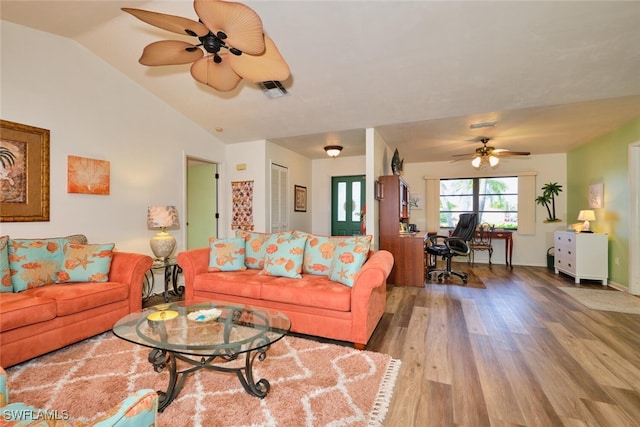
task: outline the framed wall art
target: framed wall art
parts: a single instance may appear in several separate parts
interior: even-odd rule
[[[588,193],[589,201],[589,208],[603,208],[603,183],[598,183],[589,186],[589,195]]]
[[[299,212],[307,212],[307,188],[303,186],[294,185],[294,211]]]
[[[67,172],[68,193],[94,194],[97,195],[110,195],[110,161],[93,159],[69,155],[68,157]]]
[[[0,120],[0,222],[12,222],[49,221],[50,195],[50,130],[23,124]]]

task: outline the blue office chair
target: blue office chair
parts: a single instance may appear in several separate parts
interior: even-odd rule
[[[429,237],[429,243],[425,249],[428,255],[441,256],[446,262],[446,269],[442,270],[433,270],[426,272],[430,279],[432,274],[437,274],[438,282],[442,282],[443,278],[453,275],[460,277],[465,285],[468,281],[468,277],[466,273],[452,270],[452,258],[456,256],[468,256],[470,252],[470,248],[468,243],[472,238],[475,232],[477,224],[477,215],[474,213],[464,213],[460,215],[459,220],[451,236],[442,236],[438,235]]]

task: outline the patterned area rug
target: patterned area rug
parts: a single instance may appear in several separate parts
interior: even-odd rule
[[[285,337],[271,347],[265,360],[254,364],[255,379],[264,378],[272,384],[269,394],[262,400],[246,393],[235,375],[203,370],[189,376],[179,396],[158,417],[161,426],[310,426],[331,425],[370,426],[383,425],[401,362],[387,355],[293,337]],[[158,374],[147,360],[149,349],[121,340],[109,332],[7,369],[11,402],[21,401],[46,410],[67,411],[72,418],[85,422],[114,406],[135,390],[145,388],[165,390],[168,380],[166,372]]]
[[[633,314],[640,314],[640,298],[634,296],[621,291],[592,289],[572,287],[560,287],[560,289],[568,294],[585,306],[591,309],[605,311],[609,311]]]

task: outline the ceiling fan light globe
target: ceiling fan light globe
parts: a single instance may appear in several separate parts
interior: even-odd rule
[[[491,155],[490,157],[489,155],[489,163],[491,167],[495,167],[499,162],[499,158],[495,156]]]
[[[475,157],[472,161],[471,163],[474,168],[479,168],[481,164],[481,157]]]

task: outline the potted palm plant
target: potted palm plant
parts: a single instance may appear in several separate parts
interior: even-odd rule
[[[543,194],[535,199],[537,204],[545,206],[547,213],[547,219],[543,221],[546,223],[553,222],[560,222],[561,220],[556,217],[555,202],[555,196],[558,196],[561,191],[562,193],[562,186],[555,182],[545,184],[542,188]]]

